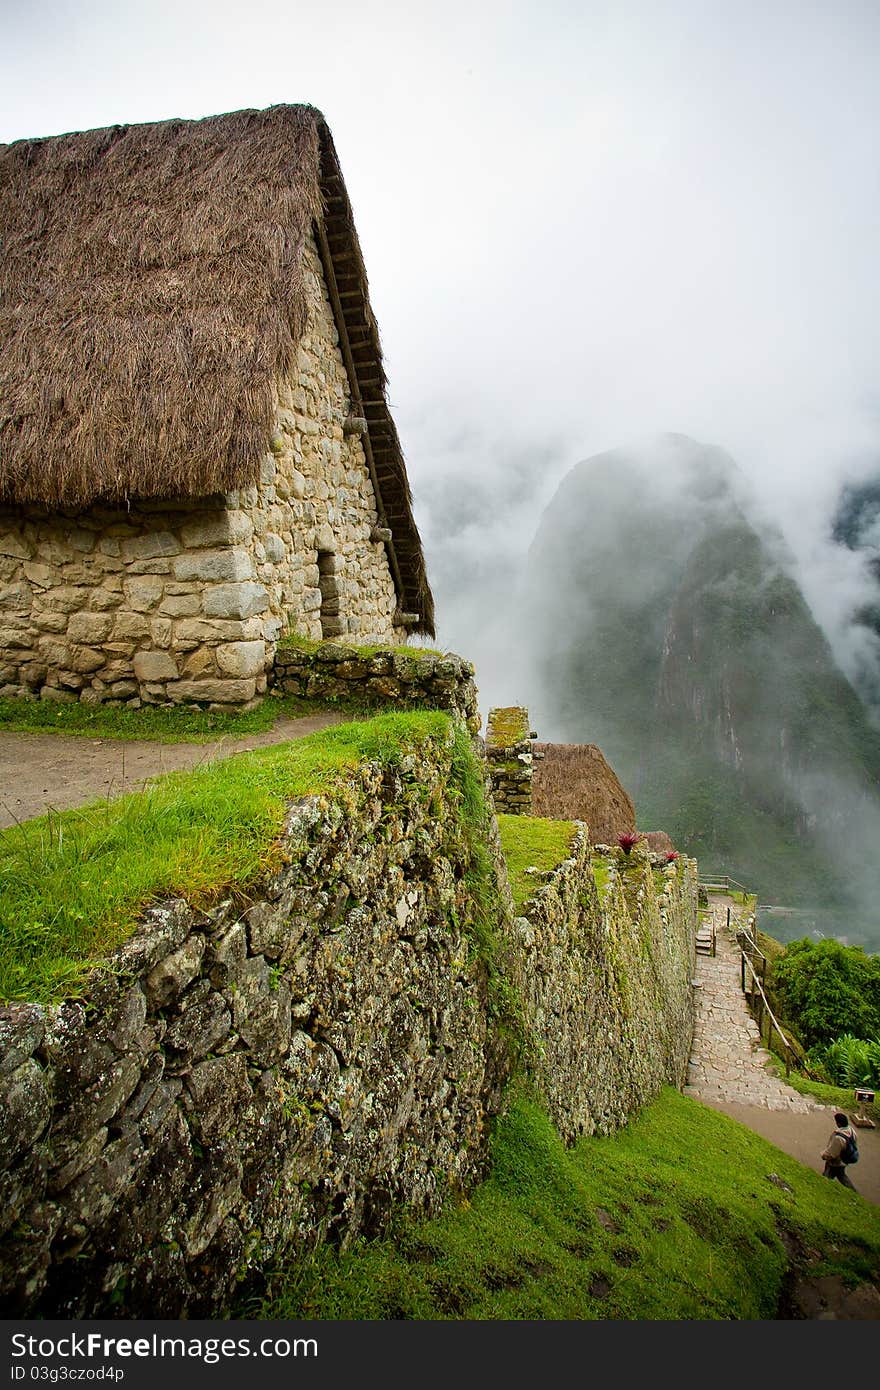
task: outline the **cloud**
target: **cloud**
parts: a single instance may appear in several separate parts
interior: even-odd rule
[[[157,1],[144,11],[102,0],[45,0],[10,9],[0,93],[0,138],[11,139],[111,123],[198,115],[283,101],[311,101],[323,109],[333,129],[364,249],[388,362],[393,409],[400,428],[438,600],[441,636],[477,658],[498,645],[482,590],[508,583],[555,485],[579,459],[669,429],[718,443],[732,453],[755,487],[759,505],[784,528],[815,611],[832,632],[859,593],[860,572],[828,549],[826,523],[841,483],[865,456],[877,457],[880,191],[875,172],[880,86],[876,80],[880,10],[874,2],[672,0],[661,6],[650,0],[446,0],[340,0],[332,9],[257,0],[244,9],[225,0]]]

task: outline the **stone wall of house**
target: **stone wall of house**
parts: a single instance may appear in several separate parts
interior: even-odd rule
[[[82,997],[52,1008],[19,1003],[0,1010],[0,1305],[7,1316],[29,1313],[58,1317],[217,1315],[253,1265],[379,1228],[397,1203],[432,1213],[447,1191],[476,1180],[485,1160],[489,1118],[498,1111],[510,1063],[490,1002],[489,972],[472,935],[475,907],[467,882],[473,850],[457,811],[452,735],[443,745],[412,746],[396,766],[366,765],[332,795],[300,801],[287,813],[279,868],[251,896],[196,913],[183,899],[157,904]],[[501,934],[512,931],[507,884],[499,882],[497,914]]]
[[[353,642],[405,642],[407,629],[394,623],[398,604],[383,540],[370,540],[379,519],[361,438],[343,430],[349,411],[348,382],[316,249],[311,242],[306,251],[311,309],[292,378],[279,384],[275,425],[256,486],[192,503],[136,502],[129,509],[95,506],[81,514],[53,514],[35,506],[0,509],[0,696],[33,694],[53,700],[246,703],[263,693],[277,638],[290,626],[310,637],[342,635]]]
[[[532,1046],[532,1069],[559,1132],[569,1141],[584,1133],[611,1133],[654,1097],[665,1083],[681,1088],[685,1081],[694,1025],[692,976],[697,915],[697,862],[682,857],[670,865],[664,855],[651,855],[638,846],[628,857],[618,850],[599,857],[592,854],[587,826],[578,825],[569,857],[548,875],[515,924],[517,943],[511,957],[511,974],[522,1003]]]
[[[531,815],[533,759],[528,709],[516,706],[489,710],[485,743],[495,806],[500,813]]]
[[[336,700],[354,700],[361,704],[404,708],[416,705],[445,709],[464,721],[472,734],[478,734],[481,722],[478,707],[473,665],[452,653],[406,651],[402,649],[380,649],[364,653],[336,642],[325,642],[312,651],[306,643],[281,642],[275,654],[271,683],[274,688],[286,693],[310,698]]]

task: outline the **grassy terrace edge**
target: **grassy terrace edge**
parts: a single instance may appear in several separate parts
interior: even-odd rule
[[[263,1296],[253,1297],[239,1315],[276,1319],[636,1320],[769,1319],[786,1315],[785,1299],[792,1263],[812,1277],[840,1274],[848,1285],[870,1279],[880,1260],[880,1210],[796,1161],[736,1121],[668,1088],[615,1136],[583,1138],[567,1151],[540,1106],[523,1090],[514,1090],[508,1112],[495,1124],[489,1177],[465,1196],[452,1194],[439,1217],[423,1222],[401,1215],[384,1239],[358,1242],[343,1252],[323,1246],[308,1261],[276,1269]]]
[[[203,743],[226,737],[242,737],[271,730],[280,718],[298,718],[325,711],[330,707],[346,712],[361,712],[354,702],[315,700],[269,692],[257,707],[249,710],[209,710],[187,705],[168,706],[144,705],[138,708],[105,704],[66,703],[21,699],[0,699],[0,732],[50,734],[124,740]]]
[[[516,909],[518,913],[542,885],[541,875],[550,872],[569,856],[576,825],[571,821],[499,813],[497,818],[502,846]],[[531,868],[539,869],[537,876],[526,871]]]
[[[80,991],[93,967],[132,932],[139,912],[152,901],[169,896],[185,896],[193,905],[205,905],[226,892],[241,890],[273,867],[279,834],[288,803],[309,795],[330,792],[341,777],[364,762],[395,763],[413,744],[447,741],[450,735],[451,719],[439,711],[385,713],[366,720],[337,725],[292,743],[280,744],[158,779],[145,791],[28,821],[0,832],[0,999],[50,1003]]]

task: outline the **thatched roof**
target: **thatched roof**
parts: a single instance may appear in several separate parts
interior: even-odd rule
[[[598,747],[594,745],[569,745],[535,742],[533,748],[532,812],[535,816],[562,819],[577,819],[586,822],[592,843],[615,843],[619,834],[635,831],[636,816],[633,803]]]
[[[292,368],[307,312],[301,249],[311,226],[317,233],[352,384],[352,410],[370,421],[364,443],[379,498],[380,521],[394,532],[389,552],[402,610],[420,614],[419,630],[433,634],[433,606],[399,441],[386,402],[382,356],[363,261],[333,142],[321,113],[309,106],[282,106],[191,121],[177,120],[20,141],[0,149],[0,503],[32,503],[79,511],[95,501],[212,495],[255,482],[271,431],[275,379]]]

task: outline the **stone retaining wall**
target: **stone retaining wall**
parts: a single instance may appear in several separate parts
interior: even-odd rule
[[[287,814],[278,869],[249,895],[197,913],[182,899],[155,906],[82,997],[48,1009],[24,1003],[0,1009],[0,1304],[6,1315],[204,1317],[221,1315],[249,1270],[309,1253],[319,1241],[378,1232],[397,1205],[432,1214],[448,1190],[474,1183],[484,1170],[490,1117],[498,1112],[511,1063],[472,926],[477,909],[467,885],[475,844],[462,822],[451,726],[448,740],[408,749],[394,769],[370,763],[332,794],[296,803]],[[515,921],[494,818],[489,817],[488,844],[500,969],[521,1006],[526,1057],[562,1136],[612,1131],[668,1084],[684,1081],[693,1024],[691,985],[697,887],[694,861],[649,855],[642,847],[592,860],[586,828]],[[469,686],[464,664],[449,692]]]
[[[155,906],[83,998],[50,1008],[21,1004],[0,1010],[0,1300],[7,1315],[209,1317],[223,1310],[239,1279],[258,1262],[379,1228],[396,1203],[434,1212],[446,1191],[477,1179],[486,1154],[487,1120],[499,1107],[509,1062],[489,1009],[487,973],[470,935],[474,906],[465,883],[471,855],[457,809],[450,745],[412,750],[395,770],[369,764],[335,795],[298,802],[287,816],[279,870],[251,896],[197,914],[182,899]],[[509,929],[504,883],[498,910]]]
[[[445,709],[464,721],[471,733],[477,734],[480,724],[473,665],[452,653],[413,652],[404,648],[377,650],[364,654],[357,648],[326,641],[313,650],[304,645],[282,643],[275,654],[272,685],[285,693],[319,699],[351,699],[370,705],[405,708],[416,705]]]
[[[693,974],[697,887],[696,862],[682,858],[670,867],[664,856],[650,856],[637,849],[628,857],[614,852],[593,862],[587,827],[578,827],[569,858],[554,870],[515,923],[517,943],[511,970],[523,1004],[536,1055],[535,1074],[557,1128],[568,1141],[584,1133],[611,1133],[657,1094],[664,1083],[680,1087],[685,1083],[694,1023]]]

